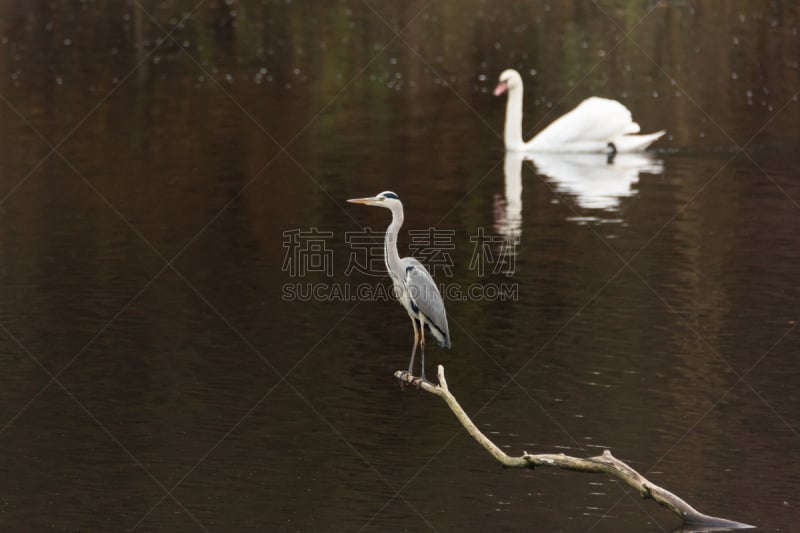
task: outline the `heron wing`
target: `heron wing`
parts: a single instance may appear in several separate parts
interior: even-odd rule
[[[440,292],[429,272],[419,261],[413,258],[405,258],[400,261],[405,273],[405,281],[411,303],[425,316],[425,321],[430,325],[430,329],[439,342],[445,347],[449,347],[450,341],[446,312]]]

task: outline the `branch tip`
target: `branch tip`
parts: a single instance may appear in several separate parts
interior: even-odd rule
[[[443,365],[438,365],[437,370],[437,376],[439,384],[444,391],[449,391],[446,380]]]

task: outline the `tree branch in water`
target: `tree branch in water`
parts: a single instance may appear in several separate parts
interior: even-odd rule
[[[538,466],[556,467],[569,470],[593,473],[605,473],[615,476],[633,488],[645,499],[651,499],[678,515],[685,525],[722,529],[742,529],[755,527],[747,524],[703,514],[674,494],[651,482],[628,465],[616,458],[606,449],[602,455],[586,458],[573,457],[562,454],[524,454],[519,457],[511,457],[504,452],[479,430],[462,408],[449,390],[445,377],[443,366],[438,365],[438,385],[414,376],[406,371],[398,371],[393,374],[402,382],[416,386],[443,399],[467,432],[499,462],[505,467],[524,468],[534,468]]]

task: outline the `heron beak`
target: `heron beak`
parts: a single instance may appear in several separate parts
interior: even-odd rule
[[[504,82],[500,81],[494,90],[494,94],[495,96],[499,96],[505,92],[507,91],[508,87],[507,82]]]
[[[346,201],[350,203],[362,204],[366,204],[368,205],[373,203],[377,201],[377,197],[367,197],[363,198],[349,199]]]

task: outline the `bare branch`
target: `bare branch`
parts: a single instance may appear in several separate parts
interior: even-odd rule
[[[438,385],[414,376],[405,371],[398,371],[394,374],[399,380],[416,386],[443,399],[459,421],[471,436],[505,467],[532,468],[539,466],[555,467],[575,471],[610,474],[620,479],[636,490],[644,499],[652,499],[678,515],[686,525],[720,529],[739,529],[754,528],[751,525],[703,514],[674,494],[652,483],[628,465],[612,456],[607,449],[602,455],[588,458],[578,458],[560,454],[524,454],[520,457],[512,457],[506,454],[478,429],[449,390],[445,377],[443,365],[438,365]]]

